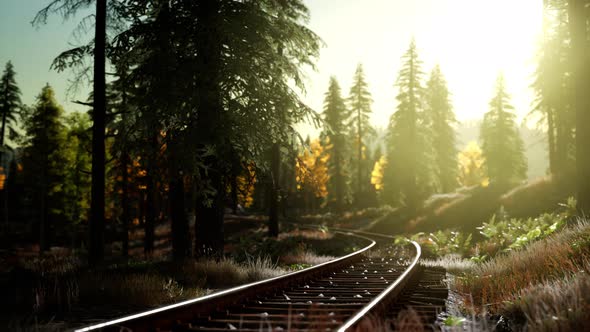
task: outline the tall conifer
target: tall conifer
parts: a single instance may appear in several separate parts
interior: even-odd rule
[[[480,138],[482,142],[482,150],[485,160],[484,164],[488,174],[491,183],[502,185],[513,183],[526,178],[527,166],[526,158],[524,154],[524,144],[515,123],[515,115],[513,112],[514,108],[510,103],[510,98],[506,90],[503,75],[500,75],[497,80],[495,95],[490,102],[490,109],[484,116],[480,132]]]
[[[351,158],[353,161],[350,166],[355,174],[352,181],[353,185],[355,204],[361,206],[370,184],[370,175],[369,164],[367,161],[367,138],[374,134],[374,130],[369,123],[369,117],[371,113],[371,108],[372,100],[365,77],[362,64],[359,64],[355,72],[352,85],[349,93],[348,104],[350,111],[350,117],[348,121],[348,125],[354,149]]]
[[[66,213],[65,194],[66,168],[64,167],[68,162],[65,151],[67,130],[62,122],[63,111],[55,99],[54,90],[47,84],[37,98],[37,103],[31,115],[26,119],[25,123],[27,138],[24,145],[23,160],[23,170],[27,183],[29,200],[32,204],[31,208],[38,222],[39,228],[40,250],[44,251],[50,249],[52,229],[63,222]]]
[[[349,115],[345,102],[341,95],[341,90],[336,78],[332,76],[330,79],[329,88],[325,95],[324,106],[324,120],[329,127],[324,131],[323,136],[327,142],[327,153],[329,154],[328,167],[330,177],[328,184],[328,199],[329,203],[337,212],[341,212],[347,199],[348,187],[347,161],[346,132],[345,121]]]
[[[7,125],[14,125],[16,122],[16,116],[18,113],[21,106],[20,94],[21,94],[20,90],[15,81],[15,72],[12,63],[8,61],[0,81],[0,111],[1,117],[0,142],[0,147],[4,146],[4,142],[6,134],[6,129]]]
[[[418,57],[415,41],[412,40],[408,49],[402,58],[403,64],[396,85],[399,91],[396,98],[398,102],[397,110],[390,118],[387,148],[388,162],[384,174],[384,191],[383,196],[384,200],[394,204],[401,202],[411,211],[419,207],[421,201],[432,192],[432,159],[427,122],[424,112],[424,89],[421,83],[423,74],[422,69],[422,63]]]
[[[426,98],[426,110],[431,133],[432,153],[433,151],[435,178],[439,192],[449,192],[454,190],[457,186],[457,177],[458,173],[457,154],[458,152],[455,143],[455,131],[451,124],[457,123],[449,97],[449,93],[446,81],[438,65],[432,71],[429,79],[427,83]]]

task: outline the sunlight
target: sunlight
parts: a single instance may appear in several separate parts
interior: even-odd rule
[[[362,62],[365,67],[368,82],[374,98],[372,124],[384,127],[395,108],[395,92],[394,83],[399,72],[400,58],[407,48],[410,40],[414,35],[426,75],[435,64],[439,63],[449,85],[458,120],[481,119],[491,97],[496,76],[500,70],[504,72],[513,104],[520,120],[530,110],[533,96],[530,87],[533,73],[536,47],[542,28],[542,0],[509,1],[432,0],[400,1],[370,0],[365,2],[347,1],[338,2],[338,8],[330,1],[307,1],[311,14],[310,26],[325,42],[318,65],[318,72],[309,74],[308,94],[304,99],[316,110],[321,110],[324,92],[330,75],[336,75],[344,92],[348,93],[356,64]],[[309,127],[301,127],[303,133],[315,133]]]

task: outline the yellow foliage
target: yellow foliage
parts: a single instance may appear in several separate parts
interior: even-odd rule
[[[383,174],[385,166],[387,162],[386,156],[381,156],[379,160],[376,161],[371,174],[371,182],[377,191],[379,191],[383,189]]]
[[[253,197],[255,185],[257,182],[257,180],[255,172],[255,168],[253,164],[249,164],[247,167],[247,174],[238,175],[236,179],[238,188],[238,202],[246,208],[252,206],[254,199]]]
[[[463,186],[467,186],[480,185],[486,188],[489,184],[489,179],[486,175],[483,167],[484,159],[481,149],[475,141],[471,141],[463,151],[459,152],[458,156],[459,170],[458,182]]]
[[[305,190],[307,189],[313,191],[317,198],[323,198],[327,196],[328,169],[327,164],[329,157],[328,155],[324,153],[324,148],[318,139],[311,142],[309,150],[305,149],[298,157],[296,163],[296,172],[297,190]]]
[[[6,176],[4,172],[4,168],[2,167],[0,167],[0,190],[3,190],[5,185]]]

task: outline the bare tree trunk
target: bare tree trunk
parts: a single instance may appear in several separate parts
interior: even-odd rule
[[[231,202],[232,206],[232,212],[234,215],[237,214],[238,210],[238,184],[237,179],[239,171],[240,166],[238,161],[234,159],[236,159],[233,154],[232,156],[232,160],[233,158],[232,165],[232,169],[230,177]]]
[[[122,255],[127,258],[129,251],[129,227],[130,223],[129,198],[129,188],[128,184],[129,180],[128,167],[130,163],[129,156],[126,151],[124,151],[121,160],[122,184],[121,204],[122,212],[121,216],[123,228],[122,233]]]
[[[92,151],[92,175],[91,204],[89,254],[89,265],[94,266],[103,261],[104,257],[104,233],[105,223],[104,219],[105,203],[105,147],[106,101],[105,62],[106,24],[106,16],[107,0],[96,0],[96,12],[94,62],[94,78],[93,82],[94,100],[93,104]]]
[[[185,191],[183,173],[179,167],[177,155],[178,149],[174,142],[173,133],[169,132],[168,135],[170,142],[168,146],[169,176],[169,210],[171,221],[173,258],[176,260],[182,260],[186,258],[190,255],[190,238],[188,217],[186,213],[185,198]]]
[[[363,207],[361,201],[363,196],[363,192],[362,187],[363,189],[362,176],[362,168],[363,164],[362,157],[362,128],[361,113],[361,109],[360,105],[357,105],[357,111],[358,133],[358,150],[357,173],[357,191],[356,195],[357,201],[357,208]],[[358,92],[360,97],[360,91],[359,92]],[[359,88],[360,89],[360,85]]]
[[[272,237],[277,237],[279,233],[279,187],[280,165],[280,148],[278,143],[274,143],[271,148],[271,166],[270,187],[269,208],[268,231],[268,235]]]
[[[576,115],[576,153],[578,205],[579,211],[586,216],[590,215],[590,132],[588,129],[590,122],[590,100],[587,96],[587,92],[590,87],[588,71],[588,62],[587,53],[588,49],[587,32],[587,20],[585,7],[586,1],[582,0],[569,0],[568,4],[569,8],[569,24],[571,36],[571,41],[573,57],[572,61],[573,63],[572,73],[573,79],[573,104]]]
[[[553,176],[557,176],[559,171],[558,172],[556,157],[556,153],[555,149],[556,149],[555,135],[554,110],[550,109],[551,110],[547,110],[547,114],[548,136],[548,145],[549,157],[550,171]]]
[[[152,254],[154,249],[155,232],[156,210],[156,201],[155,197],[156,195],[155,180],[152,174],[148,174],[146,180],[147,180],[146,197],[146,211],[144,227],[144,253],[148,256]]]
[[[225,189],[222,175],[223,167],[221,160],[224,144],[220,130],[222,106],[221,101],[220,76],[221,70],[221,38],[219,29],[220,12],[220,5],[219,0],[199,0],[196,7],[197,37],[199,41],[196,52],[198,71],[197,92],[199,103],[196,131],[196,136],[201,148],[213,147],[215,154],[205,157],[203,161],[208,170],[201,172],[201,179],[205,180],[216,193],[209,195],[198,195],[197,200],[195,230],[195,257],[211,256],[219,257],[223,254],[224,236],[223,231],[224,193]]]

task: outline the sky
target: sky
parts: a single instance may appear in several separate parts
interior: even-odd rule
[[[401,57],[408,47],[411,37],[415,38],[420,57],[424,63],[425,79],[434,65],[439,64],[447,80],[457,118],[461,121],[481,119],[493,94],[495,81],[500,71],[504,73],[508,90],[520,121],[530,110],[533,98],[530,86],[535,68],[535,52],[542,28],[542,0],[305,0],[311,15],[309,27],[321,37],[325,45],[317,62],[317,71],[307,71],[306,93],[302,95],[303,100],[316,111],[321,111],[330,76],[336,76],[346,97],[357,64],[362,62],[374,101],[371,121],[375,126],[386,127],[389,117],[395,110],[396,80],[401,64]],[[36,96],[47,82],[53,86],[58,100],[67,111],[84,109],[70,101],[86,99],[90,87],[82,87],[77,94],[66,94],[72,74],[68,72],[60,73],[50,70],[51,62],[60,52],[78,44],[73,32],[78,21],[93,11],[86,11],[66,22],[56,16],[50,18],[47,25],[36,28],[30,24],[35,15],[50,0],[0,0],[0,67],[11,59],[17,73],[16,79],[21,89],[24,104],[33,104]],[[318,131],[309,125],[302,125],[298,127],[303,134],[316,135]]]
[[[315,110],[322,110],[324,94],[328,87],[329,77],[334,74],[339,82],[344,96],[348,94],[357,63],[363,63],[370,90],[374,99],[372,121],[374,125],[385,128],[396,106],[395,97],[397,93],[394,85],[401,65],[401,57],[408,48],[411,38],[415,38],[420,58],[424,61],[425,80],[435,64],[439,64],[447,80],[455,113],[460,121],[476,120],[482,118],[494,91],[496,79],[500,70],[504,74],[508,91],[512,96],[512,102],[520,121],[530,110],[534,95],[530,87],[535,69],[535,55],[542,28],[542,0],[318,0],[306,0],[311,15],[310,26],[323,40],[326,45],[322,50],[318,65],[318,72],[308,74],[309,81],[304,99]],[[301,126],[302,131],[316,133],[307,126]]]
[[[85,100],[89,90],[88,86],[81,88],[78,94],[70,96],[65,95],[70,85],[68,81],[73,77],[70,72],[58,73],[50,68],[53,59],[63,51],[78,45],[77,39],[73,33],[79,21],[88,14],[92,14],[92,10],[85,10],[72,20],[64,21],[58,16],[49,17],[47,24],[34,28],[31,23],[37,12],[50,2],[47,0],[0,0],[0,65],[2,72],[7,61],[12,61],[16,74],[16,81],[22,93],[21,98],[24,104],[32,105],[43,87],[48,83],[54,88],[58,100],[63,106],[66,111],[77,110],[83,110],[83,108],[70,102],[77,99]]]

